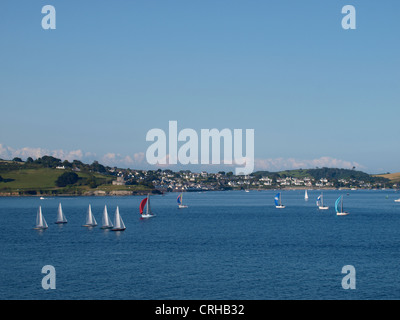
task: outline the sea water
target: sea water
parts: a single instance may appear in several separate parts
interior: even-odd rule
[[[187,209],[177,209],[176,193],[150,197],[152,209],[156,217],[140,220],[139,207],[142,196],[117,197],[57,197],[41,200],[35,197],[0,198],[0,299],[132,299],[137,300],[200,299],[258,300],[271,299],[400,299],[400,203],[393,202],[400,194],[393,191],[324,191],[324,204],[330,206],[329,210],[318,211],[315,201],[322,191],[308,190],[309,200],[304,200],[304,190],[283,191],[282,201],[286,209],[275,209],[273,198],[278,191],[245,191],[185,193],[183,199]],[[112,219],[118,205],[127,229],[122,232],[83,227],[89,203],[98,223],[105,204]],[[356,290],[342,288],[342,268],[348,265],[355,266]],[[42,286],[42,268],[47,265],[53,266],[55,271],[56,289],[44,290]],[[44,231],[33,230],[39,205],[50,228]],[[334,202],[342,194],[344,198],[344,207],[351,215],[337,217],[334,210]],[[67,225],[56,225],[57,206],[61,202],[68,221]]]

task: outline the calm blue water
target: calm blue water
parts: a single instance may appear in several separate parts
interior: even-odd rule
[[[275,209],[273,203],[274,191],[186,193],[183,199],[189,208],[181,211],[176,208],[176,194],[152,197],[152,208],[157,217],[144,221],[139,219],[138,207],[142,197],[70,197],[41,200],[37,198],[0,198],[0,215],[2,228],[0,234],[0,299],[253,299],[400,299],[400,203],[394,202],[400,195],[391,191],[359,191],[329,191],[324,192],[325,202],[332,209],[320,213],[315,207],[315,200],[320,191],[309,191],[310,201],[304,202],[304,191],[287,191],[283,193],[284,210]],[[89,203],[99,223],[103,207],[106,203],[112,218],[117,204],[127,228],[124,233],[82,228]],[[341,270],[344,265],[354,265],[357,273],[357,290],[344,290],[341,285],[342,277]],[[41,270],[44,265],[53,265],[57,273],[56,290],[43,291]],[[43,232],[33,231],[38,205],[42,205],[44,215],[50,228]],[[344,194],[346,210],[352,213],[348,216],[336,217],[333,207],[334,202],[340,194]],[[60,200],[69,223],[63,226],[55,225],[57,207]]]

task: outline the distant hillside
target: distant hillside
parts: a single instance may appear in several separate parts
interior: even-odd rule
[[[78,172],[78,181],[71,185],[66,186],[62,188],[57,186],[56,183],[57,179],[66,171],[57,169],[47,168],[26,169],[22,168],[16,170],[1,171],[2,180],[0,183],[0,193],[11,193],[17,195],[29,195],[60,194],[81,194],[89,190],[93,187],[97,187],[106,184],[111,183],[114,177],[109,177],[96,173]]]
[[[400,182],[400,172],[396,173],[386,174],[377,175],[374,175],[374,177],[376,177],[388,179],[392,182],[397,183],[395,182]]]
[[[301,178],[309,177],[318,180],[325,178],[332,180],[342,180],[340,179],[349,180],[354,179],[359,181],[370,182],[381,182],[383,183],[391,181],[387,177],[383,176],[375,176],[359,171],[349,169],[327,168],[320,168],[316,169],[307,169],[289,170],[277,172],[259,171],[252,174],[254,176],[264,176],[284,178],[286,177]]]
[[[0,159],[0,196],[47,195],[125,195],[153,193],[159,193],[167,191],[202,190],[217,190],[240,189],[246,187],[262,189],[290,186],[324,187],[335,188],[347,187],[366,188],[389,188],[400,180],[400,173],[388,175],[370,175],[365,172],[347,169],[327,168],[288,170],[277,172],[259,171],[253,173],[251,179],[247,176],[235,176],[230,172],[224,172],[204,174],[192,173],[188,170],[177,172],[169,170],[135,170],[104,166],[95,161],[91,164],[86,164],[76,160],[71,162],[62,160],[49,156],[44,156],[35,160],[30,157],[24,161],[19,158],[5,161]],[[280,178],[298,178],[296,179],[286,179],[283,183]],[[270,180],[260,179],[267,176]]]
[[[108,174],[105,167],[95,161],[91,166],[78,161],[70,163],[67,161],[61,162],[61,160],[51,157],[46,156],[36,160],[30,159],[25,162],[17,158],[12,161],[8,161],[0,160],[0,195],[46,195],[69,194],[77,195],[86,194],[91,194],[97,192],[139,192],[148,191],[152,188],[142,185],[132,186],[116,186],[112,185],[112,181],[116,179],[115,175]],[[67,173],[69,173],[75,176],[75,181],[60,184],[60,178]]]

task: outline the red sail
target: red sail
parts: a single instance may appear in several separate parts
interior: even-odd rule
[[[143,211],[145,206],[147,202],[147,198],[146,198],[144,199],[143,199],[140,205],[140,214],[143,214]]]

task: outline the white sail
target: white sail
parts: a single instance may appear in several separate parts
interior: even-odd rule
[[[102,220],[102,228],[112,228],[113,226],[113,225],[110,218],[109,217],[107,209],[107,206],[104,207],[104,208]]]
[[[344,216],[349,214],[349,213],[344,211],[343,208],[343,196],[341,196],[336,200],[335,205],[335,210],[338,216]]]
[[[126,227],[122,219],[122,217],[120,217],[120,221],[121,227],[122,229],[126,229]]]
[[[323,197],[323,193],[321,193],[321,194],[317,199],[317,205],[320,210],[327,210],[330,208],[326,206],[325,207]]]
[[[43,228],[48,228],[47,222],[46,221],[42,213],[42,224]]]
[[[184,205],[183,202],[183,193],[181,193],[177,199],[178,204],[178,208],[181,209],[188,208],[188,206]]]
[[[118,206],[115,213],[114,222],[114,226],[113,230],[117,231],[121,231],[125,229],[126,229],[125,225],[119,212],[119,208]]]
[[[92,212],[91,211],[92,218],[93,226],[97,226],[97,222]]]
[[[282,205],[282,196],[280,191],[274,198],[276,208],[280,209],[284,209],[285,207],[286,206]]]
[[[41,227],[42,225],[42,213],[41,206],[40,206],[37,213],[36,220],[36,227]]]
[[[42,213],[41,205],[38,210],[37,216],[36,219],[36,229],[47,229],[48,227],[48,226],[44,217]]]
[[[97,226],[97,222],[94,216],[93,215],[91,208],[91,205],[89,205],[89,206],[86,218],[86,224],[84,225],[89,226]]]
[[[91,209],[91,205],[90,204],[87,212],[86,221],[86,225],[92,225],[93,223],[93,217]]]
[[[119,212],[119,208],[117,207],[114,220],[114,226],[116,229],[120,229],[121,227],[121,220]]]
[[[305,190],[305,200],[308,200],[309,199],[307,190]]]
[[[150,199],[150,194],[148,194],[146,198],[142,200],[139,207],[140,209],[141,218],[144,219],[146,219],[154,216],[154,215],[151,210]],[[144,213],[144,208],[146,205],[146,213]]]
[[[56,223],[67,223],[67,220],[63,212],[62,208],[61,203],[59,203],[57,215],[57,219]]]

